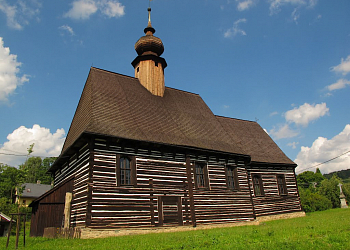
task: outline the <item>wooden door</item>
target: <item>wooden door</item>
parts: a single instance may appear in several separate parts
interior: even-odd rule
[[[172,224],[183,225],[182,201],[182,198],[179,196],[159,196],[158,199],[158,218],[159,226],[163,226],[165,224]]]

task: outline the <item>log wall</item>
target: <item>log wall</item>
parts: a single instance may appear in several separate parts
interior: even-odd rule
[[[95,139],[79,149],[55,174],[55,185],[61,185],[66,178],[74,177],[71,219],[71,226],[84,226],[97,229],[110,228],[137,227],[145,227],[165,225],[175,225],[221,223],[252,220],[257,216],[270,215],[301,210],[293,168],[275,168],[246,166],[242,158],[224,155],[212,155],[208,153],[176,150],[168,147],[128,144],[117,142],[112,143],[104,139]],[[128,186],[118,186],[116,172],[117,155],[130,156],[136,163],[136,184]],[[199,189],[195,187],[194,167],[196,162],[201,162],[207,164],[208,187]],[[237,180],[240,188],[230,191],[226,186],[225,165],[236,166]],[[265,195],[260,197],[255,197],[252,184],[252,177],[254,173],[261,174],[263,182]],[[278,191],[276,174],[284,174],[288,192],[288,196],[279,196]]]
[[[296,212],[302,211],[301,210],[300,200],[299,196],[295,177],[294,168],[290,167],[291,168],[279,166],[269,167],[265,165],[264,168],[254,168],[248,169],[248,174],[250,185],[251,193],[255,210],[256,216],[263,216],[279,214],[283,213]],[[260,174],[263,182],[264,195],[260,196],[255,196],[254,191],[252,177],[255,174]],[[277,184],[277,175],[284,175],[286,184],[287,191],[287,195],[280,195]]]
[[[163,152],[137,148],[137,153],[131,148],[124,148],[108,145],[102,141],[96,141],[94,148],[94,155],[92,179],[93,191],[91,201],[91,228],[112,228],[152,226],[162,224],[167,225],[192,224],[188,177],[186,171],[186,155],[182,153]],[[198,223],[222,223],[254,219],[254,217],[246,171],[242,162],[238,163],[234,158],[230,160],[238,169],[239,191],[228,190],[226,184],[225,165],[229,160],[207,155],[190,155],[192,187],[194,183],[193,167],[195,161],[204,161],[208,163],[209,186],[206,190],[198,189],[193,189],[193,197],[196,219]],[[116,167],[116,154],[136,156],[136,176],[137,186],[117,186]],[[159,222],[159,197],[170,197],[182,197],[179,203],[173,203],[166,202],[162,203],[162,216],[164,213],[164,221]],[[179,204],[181,208],[182,221],[179,221]],[[150,187],[150,179],[152,179],[152,187]]]

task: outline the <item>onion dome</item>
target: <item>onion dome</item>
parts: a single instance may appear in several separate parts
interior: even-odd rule
[[[148,22],[148,26],[144,29],[145,36],[141,37],[135,44],[135,49],[138,55],[146,55],[151,54],[159,56],[164,52],[164,47],[162,42],[160,38],[153,36],[154,32],[155,34],[155,29],[152,27],[151,22],[150,14],[151,12],[151,8],[148,8],[149,18]]]

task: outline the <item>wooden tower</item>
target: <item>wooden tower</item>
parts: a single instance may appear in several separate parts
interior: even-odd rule
[[[148,24],[144,31],[145,35],[138,40],[135,45],[135,49],[138,55],[133,61],[132,64],[135,70],[135,78],[138,78],[141,84],[149,91],[154,95],[163,97],[165,89],[164,78],[164,70],[167,66],[165,59],[159,56],[164,52],[164,47],[162,42],[160,38],[154,36],[155,30],[151,24],[151,8],[148,8]]]

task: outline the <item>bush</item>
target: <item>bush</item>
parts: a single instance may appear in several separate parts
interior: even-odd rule
[[[301,203],[302,207],[305,212],[311,212],[327,210],[332,208],[332,203],[329,199],[324,196],[319,194],[320,193],[313,192],[309,189],[300,189],[300,193]]]

